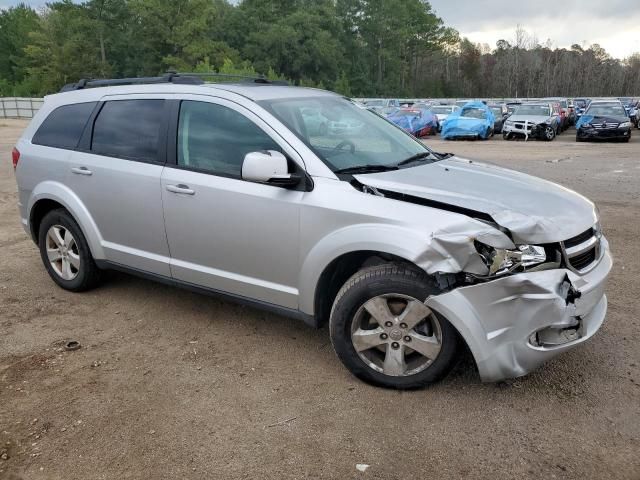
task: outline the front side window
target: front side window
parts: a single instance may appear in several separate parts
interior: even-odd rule
[[[126,100],[109,101],[104,105],[95,121],[91,148],[92,152],[101,155],[144,161],[157,161],[158,147],[160,136],[160,127],[163,116],[164,100],[148,99]]]
[[[258,103],[274,115],[314,151],[325,164],[334,171],[363,166],[372,166],[391,167],[413,155],[431,152],[428,148],[377,114],[358,106],[353,102],[343,98],[330,96],[267,100]]]
[[[39,145],[47,146],[65,149],[73,149],[77,147],[79,141],[85,126],[97,102],[88,102],[62,106],[57,108],[51,112],[41,125],[33,137],[32,143]]]
[[[177,161],[180,166],[225,176],[240,178],[243,160],[246,154],[255,151],[271,150],[282,151],[277,143],[254,123],[246,117],[234,110],[224,106],[210,103],[194,101],[183,101],[181,105],[178,130],[177,153]]]

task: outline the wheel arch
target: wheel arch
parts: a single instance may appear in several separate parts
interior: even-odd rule
[[[37,244],[40,223],[46,214],[52,210],[63,207],[75,220],[86,239],[94,259],[105,259],[104,252],[102,246],[102,238],[96,224],[86,207],[75,193],[65,185],[51,181],[39,183],[31,194],[28,205],[28,227],[33,239]]]
[[[333,231],[313,244],[313,248],[303,255],[299,277],[299,310],[316,318],[316,324],[322,324],[326,319],[326,303],[332,300],[344,281],[364,265],[370,266],[376,262],[399,262],[412,265],[417,269],[428,242],[427,233],[404,226],[369,223],[364,224],[350,225]],[[337,284],[326,290],[332,279]]]
[[[350,277],[363,268],[389,263],[400,264],[419,269],[416,264],[400,256],[387,252],[372,250],[356,250],[342,254],[331,261],[324,269],[318,279],[313,298],[314,315],[318,326],[322,326],[328,322],[332,305],[340,289]]]

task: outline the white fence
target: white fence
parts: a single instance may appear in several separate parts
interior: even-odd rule
[[[44,100],[40,98],[8,97],[0,98],[0,118],[32,118],[42,105]]]

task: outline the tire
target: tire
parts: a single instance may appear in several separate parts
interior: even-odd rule
[[[80,292],[89,290],[95,287],[100,282],[101,273],[92,256],[84,235],[73,217],[64,208],[51,211],[44,216],[40,225],[38,240],[42,260],[47,271],[55,283],[65,290]],[[58,259],[52,262],[52,258]]]
[[[335,351],[342,362],[353,375],[370,384],[387,388],[402,389],[413,389],[423,387],[438,381],[445,377],[455,365],[460,341],[459,335],[452,325],[441,315],[428,309],[423,302],[431,294],[440,293],[432,279],[422,271],[406,266],[391,264],[384,264],[360,270],[347,281],[338,293],[333,305],[330,318],[330,336]],[[414,314],[415,325],[402,323],[403,314],[410,311]],[[418,346],[428,354],[411,349],[409,345]],[[370,308],[377,312],[378,320],[369,313]],[[360,343],[360,354],[356,348],[355,343]],[[378,309],[371,306],[383,305]],[[440,349],[435,352],[437,343]]]
[[[512,138],[510,133],[504,132],[503,131],[502,137],[503,135],[503,139],[509,141],[507,140],[511,140],[511,138]]]
[[[547,141],[553,141],[555,138],[557,133],[555,129],[551,126],[547,126],[545,129],[544,135],[544,139]]]
[[[576,136],[576,142],[580,142],[579,143],[586,141],[584,139],[578,136]]]

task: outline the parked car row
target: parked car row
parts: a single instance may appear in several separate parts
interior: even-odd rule
[[[605,139],[629,141],[632,127],[640,128],[640,101],[629,97],[607,99],[571,98],[552,98],[502,101],[470,100],[466,99],[446,102],[430,101],[401,102],[397,99],[382,99],[365,101],[363,106],[378,113],[418,138],[440,133],[444,139],[462,138],[488,139],[498,132],[506,140],[520,138],[552,141],[562,132],[575,125],[577,141]]]

